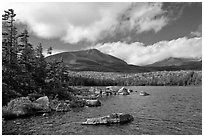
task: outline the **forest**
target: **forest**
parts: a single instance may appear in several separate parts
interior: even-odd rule
[[[25,28],[23,32],[19,32],[16,26],[15,16],[16,16],[13,9],[8,9],[2,16],[2,95],[3,99],[2,100],[4,105],[12,99],[23,96],[26,96],[31,93],[37,93],[45,95],[51,97],[51,98],[57,95],[62,98],[71,98],[73,94],[74,90],[68,86],[105,86],[109,85],[132,86],[142,86],[151,85],[162,86],[177,85],[181,86],[192,85],[201,85],[202,81],[202,71],[164,71],[130,74],[118,73],[106,72],[108,73],[86,71],[82,72],[75,72],[67,70],[66,66],[63,64],[63,60],[54,60],[47,62],[45,61],[45,57],[43,54],[43,46],[40,42],[38,45],[33,45],[29,41],[29,31]],[[52,47],[47,49],[47,54],[52,54]]]
[[[137,73],[127,73],[107,72],[95,72],[87,71],[79,72],[69,71],[69,80],[68,84],[72,86],[72,85],[79,86],[77,85],[86,86],[108,86],[112,85],[119,86],[184,86],[201,85],[202,83],[202,72],[200,71],[187,70],[184,70],[180,71],[157,71],[153,72]]]

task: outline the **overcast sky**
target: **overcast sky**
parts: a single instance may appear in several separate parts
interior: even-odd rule
[[[13,8],[16,14],[17,26],[20,30],[27,27],[30,33],[30,41],[35,46],[40,42],[41,42],[45,51],[49,46],[53,46],[53,53],[68,51],[96,48],[105,53],[110,54],[124,60],[128,63],[138,65],[145,65],[171,57],[188,58],[200,58],[202,54],[202,3],[137,3],[139,2],[131,3],[67,3],[19,3],[9,3],[4,6],[5,10],[9,8]]]

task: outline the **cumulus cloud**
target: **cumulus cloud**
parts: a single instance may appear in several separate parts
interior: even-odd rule
[[[169,20],[167,16],[165,16],[166,11],[162,8],[163,3],[64,3],[60,2],[58,3],[10,3],[6,6],[9,8],[14,8],[15,12],[17,13],[17,17],[20,22],[27,24],[31,31],[36,35],[42,38],[59,38],[65,42],[70,43],[76,43],[80,41],[86,40],[91,42],[95,42],[101,39],[106,35],[113,35],[117,28],[123,32],[134,29],[136,33],[140,33],[152,30],[156,32],[160,31],[165,25],[167,25]]]
[[[202,39],[201,37],[197,37],[191,38],[183,37],[181,38],[176,39],[169,41],[161,41],[152,45],[144,45],[144,44],[140,42],[136,42],[129,44],[122,42],[117,42],[101,44],[97,44],[94,48],[98,49],[103,52],[117,57],[126,61],[127,63],[137,65],[145,65],[153,63],[170,57],[183,58],[198,58],[202,57]]]
[[[100,33],[105,30],[108,30],[111,26],[116,24],[117,22],[116,18],[119,13],[124,11],[131,3],[71,3],[64,3],[58,2],[60,3],[11,3],[6,7],[10,8],[14,8],[15,12],[16,12],[17,16],[16,16],[19,21],[24,23],[26,23],[33,33],[42,38],[59,38],[65,42],[74,43],[84,40],[92,41],[96,41],[100,37]]]

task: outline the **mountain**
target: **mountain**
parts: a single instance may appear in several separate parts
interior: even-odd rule
[[[159,70],[202,70],[202,61],[201,59],[193,58],[174,58],[170,57],[170,58],[165,59],[161,61],[159,61],[149,65],[146,65],[145,67],[158,69]]]
[[[96,49],[88,49],[90,50],[85,50],[69,52],[64,52],[53,55],[46,57],[46,61],[48,62],[54,60],[58,60],[63,59],[63,61],[68,68],[69,70],[78,71],[86,71],[117,72],[133,73],[144,72],[155,71],[159,71],[168,70],[166,71],[175,70],[202,70],[202,60],[189,59],[183,58],[169,58],[149,65],[143,66],[130,65],[128,64],[124,61],[120,59],[110,55],[103,53],[100,51]]]
[[[161,61],[156,62],[150,65],[147,66],[151,66],[158,67],[171,66],[177,66],[188,65],[190,63],[195,63],[200,62],[200,59],[188,58],[175,58],[171,57],[166,59],[165,59]]]
[[[70,70],[81,71],[111,71],[122,72],[125,70],[129,70],[129,65],[124,61],[113,56],[103,53],[96,49],[88,49],[90,50],[85,50],[69,52],[64,52],[46,57],[46,61],[50,61],[56,59],[58,60],[62,58],[63,60],[63,61]]]

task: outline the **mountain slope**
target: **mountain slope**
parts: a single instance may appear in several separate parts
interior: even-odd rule
[[[200,61],[201,60],[190,58],[174,58],[170,57],[170,58],[165,59],[161,61],[156,62],[150,65],[147,66],[151,66],[158,67],[169,66],[178,66],[187,65],[191,63],[196,63]]]
[[[151,68],[158,70],[202,70],[202,61],[201,59],[187,58],[174,58],[170,57],[170,58],[165,59],[161,61],[156,62],[152,64],[146,66],[144,67]]]
[[[124,61],[113,56],[103,53],[98,50],[94,49],[89,49],[91,50],[86,50],[70,52],[65,52],[53,55],[46,57],[46,61],[48,61],[48,62],[54,59],[58,59],[57,60],[62,58],[64,62],[70,70],[83,71],[118,71],[120,72],[128,69],[128,64]]]
[[[180,70],[202,70],[202,61],[200,60],[181,58],[169,58],[146,66],[140,66],[130,65],[128,64],[124,61],[120,59],[110,55],[103,53],[96,49],[88,49],[90,50],[85,50],[70,52],[64,52],[46,57],[46,61],[58,60],[63,59],[63,61],[68,68],[69,70],[78,71],[88,71],[109,72],[116,72],[135,73],[144,72],[157,71],[161,71],[165,70],[169,71]]]

